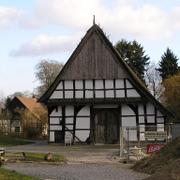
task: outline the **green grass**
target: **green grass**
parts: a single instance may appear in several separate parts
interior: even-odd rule
[[[3,180],[41,180],[38,178],[31,177],[29,176],[23,175],[14,171],[12,171],[2,168],[0,168],[0,179]]]
[[[14,146],[19,145],[23,145],[32,143],[33,142],[24,139],[11,136],[0,135],[0,147]]]
[[[22,159],[23,156],[22,153],[21,153],[17,152],[19,153],[14,153],[15,156],[21,160],[28,161],[45,161],[44,158],[46,154],[44,153],[39,153],[25,152],[26,158]],[[66,160],[64,156],[62,155],[56,154],[52,154],[52,158],[51,162],[65,162]]]

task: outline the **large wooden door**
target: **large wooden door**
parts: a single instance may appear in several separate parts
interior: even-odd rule
[[[119,128],[118,117],[118,113],[112,110],[98,110],[100,111],[96,111],[96,114],[94,118],[95,126],[94,134],[95,142],[95,143],[112,144],[117,143],[118,141]]]

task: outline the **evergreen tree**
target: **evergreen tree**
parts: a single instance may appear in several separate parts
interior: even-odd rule
[[[159,67],[158,70],[160,73],[160,75],[162,79],[163,80],[167,79],[167,78],[172,76],[176,74],[177,74],[178,70],[178,59],[176,55],[168,48],[167,48],[166,52],[163,54],[159,63]]]
[[[147,56],[149,55],[145,55],[145,50],[144,52],[143,46],[136,41],[135,40],[131,42],[125,41],[127,40],[122,39],[122,40],[117,42],[115,46],[115,47],[120,54],[121,56],[125,61],[134,71],[140,78],[144,79],[144,74],[147,69],[147,67],[149,64],[149,59],[151,59]]]

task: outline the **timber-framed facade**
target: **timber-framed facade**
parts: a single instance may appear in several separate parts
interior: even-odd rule
[[[129,66],[124,62],[118,53],[114,48],[103,32],[100,27],[94,24],[88,31],[75,50],[51,86],[39,100],[48,106],[49,122],[49,142],[64,143],[69,133],[72,137],[73,142],[102,143],[106,143],[110,144],[119,142],[120,127],[131,127],[138,126],[140,131],[134,130],[130,130],[130,141],[145,140],[144,134],[147,127],[153,125],[156,127],[155,131],[164,131],[165,125],[170,114],[168,112],[148,91],[144,85]]]

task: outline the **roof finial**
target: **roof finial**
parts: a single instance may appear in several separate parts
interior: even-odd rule
[[[95,25],[95,15],[93,15],[93,25]]]

